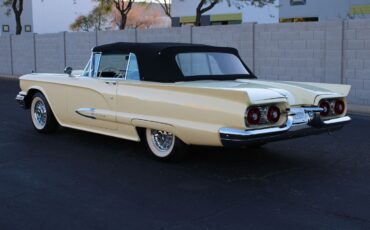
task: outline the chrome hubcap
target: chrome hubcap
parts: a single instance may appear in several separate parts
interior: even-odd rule
[[[151,132],[152,142],[157,149],[158,150],[161,152],[166,152],[170,150],[172,148],[174,140],[174,136],[172,133],[164,131],[156,130],[151,130]]]
[[[43,101],[39,100],[35,103],[34,108],[33,114],[34,116],[34,120],[36,123],[35,125],[38,127],[44,127],[46,123],[47,115],[46,107]]]

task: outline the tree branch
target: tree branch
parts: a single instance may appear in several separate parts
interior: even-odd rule
[[[120,11],[121,13],[121,9],[120,2],[118,1],[114,1],[114,2],[116,9]]]
[[[196,11],[199,12],[201,12],[202,8],[206,1],[207,0],[201,0],[197,7]]]
[[[13,0],[12,3],[12,8],[14,12],[17,12],[18,11],[17,6],[17,0]]]
[[[159,0],[155,0],[161,7],[165,13],[168,17],[171,17],[171,14],[170,3],[166,1],[168,0],[163,0],[163,2]]]
[[[135,1],[136,0],[129,0],[129,1],[126,8],[124,8],[124,11],[126,14],[129,13],[129,12],[132,8],[132,6]],[[124,0],[122,0],[123,8],[124,6]]]
[[[202,14],[210,10],[217,4],[221,1],[219,0],[214,0],[212,1],[211,1],[210,5],[205,8],[200,10],[200,11]]]
[[[23,0],[19,0],[19,11],[17,11],[21,14],[23,11]]]

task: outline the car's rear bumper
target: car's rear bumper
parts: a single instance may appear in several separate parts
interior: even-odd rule
[[[22,93],[24,92],[19,92],[21,93],[18,93],[15,99],[20,105],[22,108],[26,108],[26,101],[25,103],[26,94]]]
[[[240,130],[236,129],[224,128],[220,129],[220,135],[221,141],[224,146],[246,146],[252,144],[269,142],[294,138],[318,134],[335,131],[341,129],[343,125],[351,121],[351,118],[348,116],[323,121],[318,117],[307,123],[301,124],[294,124],[294,116],[289,116],[287,121],[285,125],[280,127],[270,128],[255,130]]]

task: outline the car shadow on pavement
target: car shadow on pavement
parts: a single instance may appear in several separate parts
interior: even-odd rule
[[[166,163],[160,162],[150,156],[146,151],[144,144],[92,133],[85,132],[66,128],[60,128],[55,135],[56,138],[61,137],[69,145],[79,145],[88,150],[88,154],[91,154],[91,158],[98,154],[105,154],[108,161],[113,154],[115,157],[115,162],[120,161],[124,162],[127,158],[134,159],[132,166],[144,164],[151,164],[153,169],[159,168],[182,171],[191,175],[197,175],[201,174],[205,177],[210,177],[228,181],[229,182],[240,180],[263,180],[273,176],[313,167],[319,167],[319,161],[300,154],[295,154],[295,148],[285,148],[284,144],[276,143],[269,144],[258,148],[225,148],[192,146],[187,150],[189,153],[187,158],[180,162],[176,163]],[[100,158],[105,155],[99,155]],[[85,157],[90,157],[86,154]]]

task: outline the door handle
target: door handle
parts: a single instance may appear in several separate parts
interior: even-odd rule
[[[108,85],[113,85],[114,87],[117,83],[118,82],[112,81],[106,81],[104,82]]]

